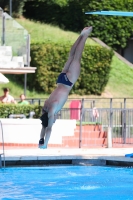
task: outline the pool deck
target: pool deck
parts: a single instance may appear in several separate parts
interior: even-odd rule
[[[15,166],[20,165],[18,166],[25,165],[43,165],[60,164],[91,165],[99,165],[103,166],[104,165],[125,166],[133,166],[133,158],[131,158],[125,157],[125,154],[129,154],[133,153],[133,148],[102,148],[72,149],[50,148],[46,149],[30,148],[26,148],[20,149],[15,148],[13,149],[6,149],[5,152],[5,165],[8,166]],[[2,161],[4,160],[4,156],[2,156]],[[3,152],[1,151],[0,151],[1,154]]]

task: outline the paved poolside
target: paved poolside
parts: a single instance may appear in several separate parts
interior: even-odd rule
[[[114,165],[129,166],[133,166],[133,158],[124,157],[126,153],[127,154],[133,153],[133,148],[99,148],[79,149],[61,149],[56,148],[40,149],[36,148],[30,149],[32,148],[26,149],[17,149],[13,149],[5,150],[5,158],[6,164],[7,166],[18,165],[28,165],[41,164],[45,165],[50,164],[75,164],[102,165]]]

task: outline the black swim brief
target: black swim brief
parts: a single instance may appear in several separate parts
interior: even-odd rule
[[[48,114],[45,110],[44,114],[40,117],[41,122],[42,120],[42,125],[45,127],[49,126],[48,125]]]
[[[58,77],[56,84],[57,83],[61,83],[65,85],[72,86],[73,84],[74,83],[70,82],[66,74],[67,73],[61,73]]]

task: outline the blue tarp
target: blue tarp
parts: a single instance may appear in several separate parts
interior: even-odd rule
[[[109,15],[118,16],[122,16],[133,17],[133,12],[119,11],[94,11],[92,12],[85,12],[85,14],[88,14],[93,15],[91,14],[100,15]]]

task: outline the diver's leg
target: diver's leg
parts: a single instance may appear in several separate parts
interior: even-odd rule
[[[83,50],[84,50],[85,43],[92,30],[92,27],[90,27],[83,29],[83,31],[81,33],[81,37],[80,41],[76,47],[72,62],[71,62],[69,67],[68,69],[67,76],[69,80],[73,83],[75,83],[78,78],[80,74],[80,64]]]
[[[40,139],[43,138],[44,138],[46,129],[43,125],[41,131],[40,135]]]
[[[46,128],[42,126],[41,133],[40,134],[39,147],[43,146],[44,144],[44,140],[46,129]]]
[[[67,72],[70,65],[73,59],[77,45],[78,45],[82,37],[81,34],[71,48],[69,55],[69,57],[66,63],[65,64],[63,69],[62,72],[65,73]]]

